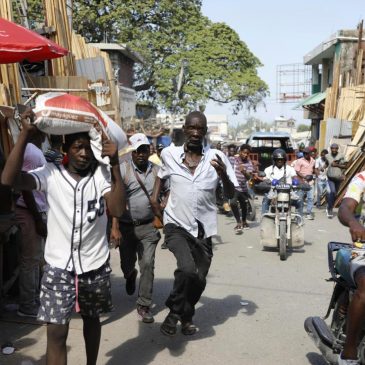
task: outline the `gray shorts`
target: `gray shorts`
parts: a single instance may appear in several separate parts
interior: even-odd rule
[[[92,317],[96,318],[102,313],[110,312],[113,308],[111,298],[111,288],[110,277],[111,269],[108,262],[98,269],[79,275],[69,271],[53,267],[48,264],[45,265],[44,272],[41,283],[40,304],[40,308],[38,314],[38,320],[45,322],[57,324],[66,324],[70,321],[72,313],[76,310],[76,297],[79,307],[79,311],[82,316]],[[76,285],[78,288],[78,293],[76,293]]]

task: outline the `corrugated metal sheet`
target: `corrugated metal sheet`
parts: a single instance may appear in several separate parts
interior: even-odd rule
[[[303,100],[294,107],[293,109],[297,109],[304,106],[317,104],[324,100],[326,97],[326,92],[318,92],[320,93],[316,93]]]
[[[89,58],[76,60],[76,65],[77,75],[87,77],[92,83],[103,80],[107,84],[108,79],[103,58],[101,57],[96,57],[92,58]]]

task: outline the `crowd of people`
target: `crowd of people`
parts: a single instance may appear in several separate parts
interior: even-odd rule
[[[109,166],[96,161],[87,132],[71,134],[62,137],[50,136],[51,148],[43,154],[41,146],[45,136],[30,122],[33,110],[29,109],[21,115],[22,131],[5,164],[1,178],[2,184],[12,187],[21,194],[16,203],[16,215],[23,237],[20,251],[19,302],[18,315],[34,317],[47,324],[47,339],[46,362],[53,365],[67,363],[67,338],[72,312],[79,312],[83,320],[87,364],[96,364],[101,336],[100,314],[112,310],[109,257],[111,245],[119,248],[121,269],[125,279],[125,288],[128,296],[136,292],[137,258],[140,274],[136,310],[142,322],[150,323],[155,320],[151,311],[154,275],[155,250],[161,236],[155,221],[163,221],[165,244],[177,259],[173,286],[166,302],[169,312],[160,327],[162,334],[173,336],[181,322],[181,333],[187,336],[196,334],[197,329],[193,321],[195,306],[206,287],[206,279],[212,259],[212,236],[217,233],[217,223],[215,199],[216,186],[220,183],[226,200],[232,199],[239,185],[232,167],[224,153],[205,145],[207,121],[203,112],[188,113],[183,129],[185,138],[185,145],[153,148],[147,136],[139,132],[128,139],[132,157],[120,162],[116,144],[103,135],[102,157],[109,157]]]
[[[227,156],[234,170],[239,185],[236,189],[234,198],[223,204],[225,214],[231,211],[236,220],[237,224],[234,229],[237,234],[241,234],[243,229],[249,229],[250,227],[246,220],[249,204],[249,198],[254,196],[253,184],[258,181],[266,181],[271,182],[275,180],[284,181],[289,184],[295,179],[308,187],[305,191],[299,191],[299,199],[296,205],[298,213],[303,217],[309,220],[314,220],[313,208],[321,209],[325,202],[327,218],[332,219],[335,200],[340,185],[344,178],[344,171],[347,167],[344,155],[339,152],[339,145],[335,143],[331,144],[330,151],[324,149],[318,154],[316,147],[306,147],[300,144],[295,160],[289,163],[287,154],[284,150],[279,148],[272,153],[272,164],[264,170],[264,178],[260,173],[260,164],[256,160],[251,160],[250,156],[251,150],[249,145],[245,144],[238,146],[231,144],[224,146],[219,142],[215,147],[221,149]],[[270,199],[266,193],[262,201],[261,214],[269,212]]]
[[[273,163],[260,175],[260,165],[250,158],[251,150],[248,144],[210,147],[206,142],[207,120],[202,112],[193,112],[187,115],[183,128],[185,143],[181,146],[154,146],[144,133],[136,133],[129,138],[130,158],[120,161],[115,143],[103,136],[102,157],[109,157],[109,166],[99,163],[93,155],[88,132],[49,137],[50,147],[44,154],[41,148],[45,137],[36,127],[28,122],[33,110],[28,110],[20,116],[23,128],[3,170],[1,181],[20,193],[16,203],[16,218],[23,237],[20,249],[19,300],[18,315],[33,317],[47,323],[47,364],[67,364],[66,344],[70,319],[73,312],[79,312],[83,320],[87,364],[96,364],[101,334],[99,315],[112,309],[109,257],[111,246],[119,249],[121,270],[125,279],[126,294],[132,295],[137,291],[136,312],[143,323],[155,322],[152,310],[155,255],[157,245],[161,238],[160,226],[156,222],[163,221],[164,245],[176,258],[173,286],[166,302],[169,312],[159,329],[166,336],[174,336],[180,322],[183,335],[193,335],[198,331],[193,320],[196,305],[205,289],[207,276],[212,260],[212,238],[217,232],[217,195],[236,219],[235,233],[240,234],[250,227],[248,221],[249,199],[254,197],[252,180],[283,180],[291,184],[294,178],[311,186],[306,193],[306,219],[313,219],[313,205],[321,206],[322,198],[327,190],[327,216],[332,219],[334,201],[346,164],[337,144],[332,144],[329,151],[322,150],[319,157],[315,148],[301,148],[297,153],[297,159],[289,166],[285,151],[278,149],[272,155]],[[263,196],[262,214],[269,209],[269,196]],[[299,203],[298,212],[303,216],[304,205]],[[138,290],[135,285],[139,270],[140,276]]]

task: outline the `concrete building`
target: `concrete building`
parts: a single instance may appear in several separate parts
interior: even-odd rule
[[[294,133],[296,132],[296,128],[295,119],[291,118],[285,118],[282,116],[278,117],[277,116],[274,120],[273,127],[273,131],[278,132],[286,132],[290,134]]]
[[[207,119],[208,133],[210,141],[214,142],[223,141],[228,138],[228,119],[227,115],[211,114],[205,114]],[[185,115],[158,114],[157,114],[155,118],[168,127],[178,129],[182,127],[185,121]]]
[[[119,87],[119,93],[120,107],[122,120],[127,120],[135,116],[136,116],[136,93],[133,87],[134,72],[133,68],[135,63],[143,63],[143,59],[138,53],[133,51],[125,44],[107,43],[89,43],[90,45],[100,49],[108,53],[112,64]]]
[[[333,34],[326,40],[322,42],[311,51],[304,56],[304,64],[312,66],[312,95],[301,102],[296,106],[304,108],[304,119],[311,119],[312,143],[319,139],[320,129],[320,122],[323,118],[326,95],[327,88],[331,86],[334,80],[335,74],[335,64],[339,62],[340,87],[345,84],[351,84],[351,78],[353,77],[354,65],[358,49],[362,47],[363,42],[359,41],[359,30],[340,30]],[[361,40],[365,40],[364,36]]]

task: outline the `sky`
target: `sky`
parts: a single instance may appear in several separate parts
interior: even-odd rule
[[[302,1],[280,0],[203,0],[203,14],[215,22],[224,22],[236,31],[254,55],[259,58],[264,66],[258,69],[259,76],[269,85],[270,95],[265,101],[266,109],[262,107],[255,112],[242,111],[234,117],[230,106],[210,102],[205,110],[206,114],[227,114],[229,122],[234,124],[243,121],[249,116],[254,116],[266,122],[272,122],[274,118],[282,115],[288,118],[292,117],[297,120],[297,124],[308,124],[309,120],[304,120],[302,111],[292,110],[295,104],[291,103],[276,103],[276,69],[278,65],[297,63],[303,63],[303,56],[340,29],[356,29],[357,25],[365,16],[365,9],[364,2],[360,0],[308,0]]]

